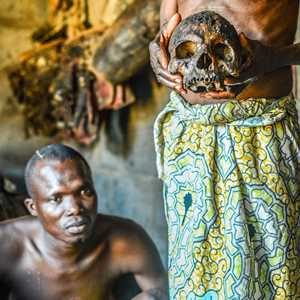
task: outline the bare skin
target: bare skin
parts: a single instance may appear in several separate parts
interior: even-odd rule
[[[13,291],[16,299],[75,300],[108,300],[113,299],[112,290],[113,282],[123,274],[132,273],[142,292],[132,299],[167,299],[166,278],[158,253],[153,243],[143,229],[134,222],[124,219],[100,214],[96,214],[97,198],[92,181],[84,170],[82,164],[70,160],[62,161],[39,161],[35,168],[35,177],[32,183],[33,189],[33,196],[25,201],[26,205],[32,216],[24,217],[1,223],[0,228],[0,252],[1,256],[0,271],[0,278],[6,278]]]
[[[275,98],[287,95],[292,91],[292,76],[290,66],[300,64],[300,44],[293,45],[296,30],[299,5],[299,0],[263,0],[259,1],[227,0],[163,0],[161,4],[161,33],[150,45],[151,64],[158,79],[161,83],[181,93],[187,101],[193,104],[200,103],[212,103],[234,98],[242,100],[249,98]],[[243,72],[238,80],[229,79],[225,82],[229,85],[238,83],[254,77],[255,79],[237,95],[227,94],[227,92],[197,93],[183,90],[180,75],[170,75],[167,70],[168,58],[166,52],[169,38],[180,20],[203,10],[213,10],[229,20],[240,34],[241,43],[249,54],[249,59],[243,67]]]

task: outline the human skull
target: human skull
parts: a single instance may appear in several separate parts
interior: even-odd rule
[[[212,11],[202,11],[183,20],[176,28],[171,37],[168,48],[170,56],[170,60],[168,68],[169,72],[173,74],[180,73],[183,77],[183,87],[194,92],[222,91],[231,89],[224,86],[224,79],[229,76],[238,77],[240,68],[242,61],[242,50],[236,30],[229,22],[218,14]]]

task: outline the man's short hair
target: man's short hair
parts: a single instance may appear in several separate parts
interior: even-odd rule
[[[63,162],[66,160],[74,160],[82,163],[82,167],[87,171],[87,176],[91,176],[90,168],[87,162],[83,156],[79,152],[68,146],[61,144],[50,144],[35,151],[33,155],[27,163],[25,170],[25,182],[27,190],[29,195],[32,196],[32,177],[36,164],[40,161],[56,161]]]

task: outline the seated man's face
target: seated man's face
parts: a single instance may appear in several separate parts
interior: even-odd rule
[[[34,175],[32,181],[34,215],[38,216],[46,231],[55,238],[71,244],[84,241],[91,233],[96,216],[97,204],[97,198],[90,175],[85,165],[80,161],[66,160],[62,162],[54,160],[50,161],[45,160],[37,163],[35,167]]]

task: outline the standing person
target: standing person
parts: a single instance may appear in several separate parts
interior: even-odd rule
[[[113,294],[114,284],[119,277],[126,274],[133,274],[141,292],[132,299],[137,300],[167,299],[166,282],[163,268],[157,251],[152,241],[141,227],[129,220],[97,213],[97,196],[94,188],[90,169],[87,163],[81,155],[73,149],[63,145],[49,145],[37,151],[27,164],[25,176],[26,184],[30,198],[26,199],[25,203],[31,215],[0,223],[0,267],[1,299],[6,299],[4,295],[4,286],[8,287],[7,293],[12,293],[13,299],[48,300],[105,300],[114,299]]]
[[[292,82],[291,65],[300,63],[300,44],[293,45],[297,24],[299,0],[263,0],[259,1],[229,0],[187,0],[163,0],[161,4],[161,32],[150,45],[151,64],[159,82],[172,89],[170,100],[156,120],[154,132],[159,176],[164,182],[164,195],[169,234],[169,282],[171,299],[227,299],[256,299],[300,299],[299,213],[300,209],[300,134],[294,98],[291,94]],[[167,47],[171,34],[181,19],[204,10],[214,11],[227,19],[239,31],[241,44],[251,59],[251,64],[245,65],[239,79],[226,79],[227,85],[243,82],[249,78],[258,78],[236,95],[223,92],[194,93],[183,88],[181,75],[171,75],[167,70],[168,62]]]

